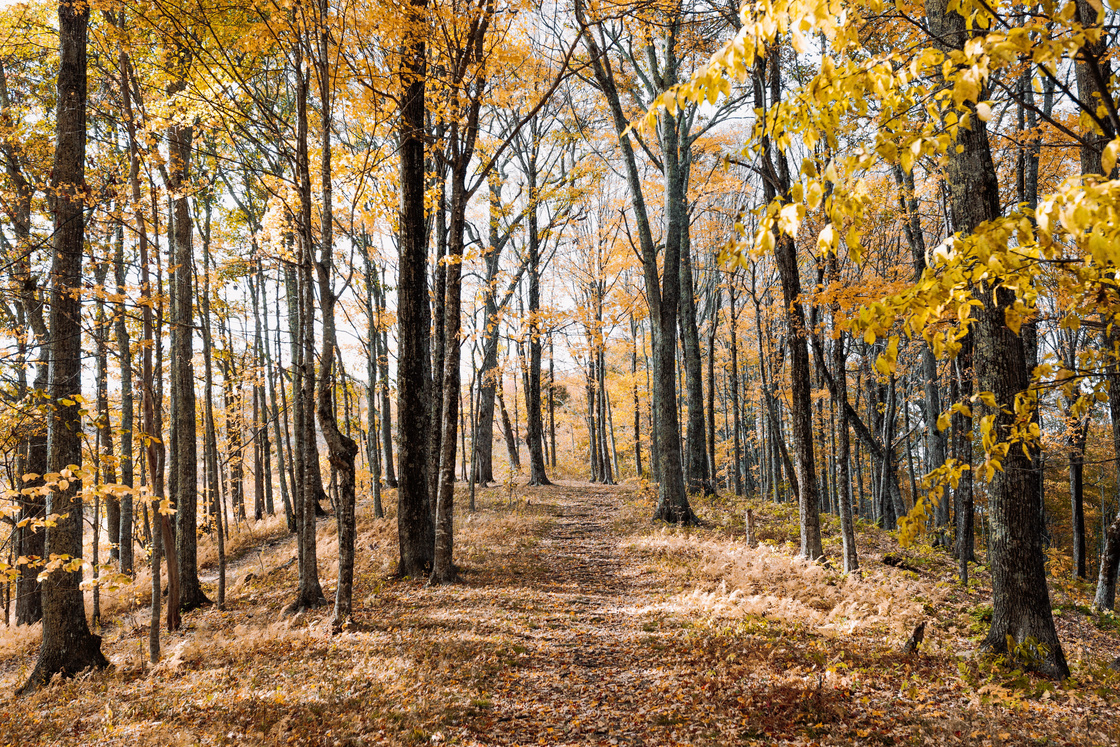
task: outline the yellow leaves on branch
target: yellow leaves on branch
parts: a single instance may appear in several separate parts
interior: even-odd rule
[[[898,168],[910,174],[918,163],[938,164],[956,143],[959,132],[993,120],[993,105],[983,98],[993,77],[1017,76],[1024,60],[1053,76],[1089,43],[1100,39],[1105,6],[1096,2],[1097,20],[1083,26],[1072,0],[1042,0],[1036,15],[1022,16],[1006,2],[951,0],[948,10],[962,15],[973,34],[961,50],[938,50],[934,39],[886,50],[868,47],[855,31],[883,10],[881,0],[758,0],[743,6],[741,30],[688,82],[662,94],[636,126],[650,128],[663,111],[716,100],[753,76],[757,62],[786,41],[814,69],[812,75],[767,110],[756,110],[755,132],[741,155],[760,155],[765,143],[788,152],[799,140],[803,156],[796,185],[759,210],[752,234],[729,241],[720,258],[745,264],[744,255],[773,253],[778,236],[796,237],[810,213],[819,232],[814,245],[821,255],[846,251],[858,263],[862,233],[874,214],[868,184],[877,175]],[[1057,283],[1068,325],[1090,312],[1120,318],[1120,309],[1101,309],[1102,299],[1113,299],[1120,266],[1120,181],[1111,179],[1120,158],[1119,137],[1106,145],[1101,159],[1102,177],[1069,177],[1041,198],[1034,212],[1021,205],[1004,216],[976,227],[968,236],[953,235],[934,250],[923,275],[910,286],[867,303],[854,315],[849,327],[869,344],[886,337],[889,343],[874,363],[879,376],[891,376],[897,359],[899,333],[926,341],[938,358],[955,357],[974,320],[974,309],[985,306],[997,288],[1011,291],[1015,300],[1002,306],[1003,322],[1016,335],[1035,312],[1037,275],[1045,272]],[[984,475],[991,480],[1011,447],[1027,449],[1040,435],[1032,416],[1038,395],[1030,389],[998,407],[990,393],[978,399],[987,409],[979,421],[985,453]],[[1071,399],[1088,408],[1104,391],[1081,392],[1081,377],[1069,383]],[[1037,383],[1055,372],[1040,365],[1033,374]],[[958,403],[950,411],[971,415],[968,403]],[[949,427],[950,412],[938,417],[938,428]],[[1085,115],[1082,128],[1096,129],[1092,117]],[[1014,424],[999,426],[1013,413]]]

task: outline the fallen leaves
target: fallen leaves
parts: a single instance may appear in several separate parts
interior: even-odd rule
[[[226,612],[210,609],[187,614],[184,632],[164,639],[165,661],[153,670],[140,666],[147,620],[123,613],[110,621],[105,640],[115,669],[57,683],[24,702],[7,701],[0,713],[0,732],[15,743],[120,744],[530,745],[909,744],[1096,744],[1119,738],[1106,672],[1074,664],[1085,681],[1043,690],[976,656],[962,662],[953,651],[974,648],[961,621],[975,601],[938,582],[941,566],[908,556],[924,568],[920,576],[869,562],[864,580],[851,583],[831,568],[798,561],[782,542],[784,510],[754,505],[763,545],[747,549],[741,541],[741,507],[713,501],[700,506],[711,528],[651,531],[648,504],[627,489],[571,484],[534,490],[531,507],[484,494],[481,512],[461,521],[457,545],[464,583],[439,589],[388,577],[395,552],[395,522],[360,516],[354,626],[334,636],[329,629],[329,609],[289,619],[277,616],[296,579],[290,540],[262,539],[261,549],[230,565],[237,578]],[[7,698],[34,656],[34,635],[0,652],[3,696]],[[912,658],[896,653],[915,619],[931,617],[926,641]],[[333,520],[321,523],[321,576],[329,583],[334,560]],[[743,600],[766,596],[789,601],[754,609]],[[865,545],[882,541],[875,530],[864,529]]]

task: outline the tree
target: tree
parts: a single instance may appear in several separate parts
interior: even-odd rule
[[[197,553],[197,424],[193,361],[193,233],[189,198],[187,194],[194,135],[192,124],[174,121],[168,127],[168,189],[172,196],[171,350],[170,370],[172,414],[170,451],[172,456],[171,492],[175,509],[175,542],[180,584],[180,605],[183,612],[211,603],[202,590],[198,574]],[[184,89],[191,52],[175,41],[175,48],[170,53],[176,67],[176,77],[167,92],[172,98]]]
[[[398,362],[398,527],[400,554],[398,573],[403,576],[420,577],[430,570],[434,549],[434,528],[428,496],[427,439],[428,406],[425,400],[429,335],[429,312],[426,282],[427,242],[425,207],[426,44],[427,0],[409,0],[400,72],[401,110],[399,137],[400,169],[399,262],[397,318],[399,347]]]
[[[81,463],[81,304],[79,292],[85,233],[84,210],[88,194],[85,181],[87,81],[87,57],[89,6],[60,3],[58,9],[60,61],[57,88],[56,144],[52,185],[55,203],[54,259],[52,264],[50,320],[51,342],[49,393],[53,411],[48,427],[49,468],[56,475],[47,497],[47,516],[58,516],[46,530],[45,553],[59,557],[43,583],[43,635],[38,660],[21,693],[30,693],[47,683],[57,672],[69,677],[85,669],[109,666],[100,648],[101,638],[90,632],[85,615],[83,594],[80,588],[83,526],[80,471]]]
[[[665,207],[668,214],[664,250],[660,252],[654,241],[636,157],[628,131],[629,123],[624,112],[610,59],[603,51],[603,28],[594,29],[581,0],[577,0],[575,10],[589,54],[596,86],[607,102],[622,153],[627,183],[631,193],[641,254],[646,297],[650,315],[653,345],[655,430],[659,433],[657,462],[660,475],[657,506],[654,517],[667,522],[692,524],[698,521],[690,506],[685,489],[681,457],[679,420],[676,405],[676,364],[677,315],[680,292],[680,250],[681,222],[686,219],[681,201],[672,201]],[[679,179],[678,168],[679,124],[673,114],[658,118],[657,125],[663,137],[663,152],[673,156],[666,158],[665,178],[668,183]],[[675,34],[679,28],[679,16],[674,16],[665,30],[664,47],[670,55],[674,54]],[[670,85],[676,80],[675,60],[668,60],[665,82]]]
[[[338,298],[331,277],[334,263],[331,140],[333,71],[331,65],[331,33],[328,23],[329,6],[327,0],[321,0],[318,7],[318,63],[316,67],[319,85],[322,142],[320,171],[322,202],[320,258],[316,265],[323,318],[322,350],[317,409],[322,430],[328,446],[331,464],[338,471],[339,487],[336,515],[339,544],[339,561],[338,580],[332,625],[337,631],[347,622],[351,614],[354,564],[356,482],[355,461],[358,445],[338,427],[334,397],[335,385],[334,370],[337,341],[335,322],[335,308]],[[303,216],[304,224],[310,225],[310,214]]]
[[[833,19],[843,15],[839,0],[834,12],[822,15],[795,1],[750,24],[690,83],[666,94],[659,103],[671,109],[680,101],[714,97],[757,64],[779,42],[780,29],[788,29],[795,50],[807,51],[807,32],[821,33],[830,51],[793,104],[774,113],[766,127],[780,131],[785,142],[801,136],[812,152],[800,165],[803,178],[787,204],[776,199],[767,206],[754,237],[768,250],[783,236],[795,237],[810,211],[821,210],[824,220],[815,245],[823,253],[835,252],[842,243],[858,255],[870,203],[854,195],[866,194],[868,170],[885,163],[910,172],[919,158],[933,158],[944,175],[954,235],[912,288],[883,298],[861,310],[856,326],[868,340],[890,337],[875,365],[882,375],[893,378],[899,342],[889,331],[897,320],[910,335],[922,334],[937,355],[956,356],[971,342],[972,357],[960,371],[974,367],[979,394],[953,409],[974,416],[968,404],[978,405],[991,524],[990,561],[993,577],[993,623],[983,647],[1002,653],[1017,644],[1038,646],[1037,669],[1060,678],[1069,673],[1054,627],[1046,584],[1037,472],[1029,454],[1040,433],[1034,417],[1039,385],[1032,386],[1025,345],[1018,332],[1036,300],[1035,279],[1039,267],[1062,252],[1059,232],[1084,253],[1076,280],[1065,285],[1077,303],[1102,296],[1102,280],[1099,250],[1114,232],[1110,224],[1094,211],[1108,202],[1120,184],[1095,180],[1068,180],[1038,206],[1036,225],[1020,213],[1002,215],[998,180],[985,124],[991,115],[991,104],[982,99],[987,82],[1000,82],[995,72],[1029,53],[1042,60],[1077,55],[1086,36],[1056,34],[1049,24],[1068,23],[1068,19],[1027,20],[1028,33],[983,32],[997,20],[987,7],[982,23],[967,19],[943,0],[929,0],[924,7],[930,38],[918,42],[906,73],[886,80],[878,75],[892,68],[875,55],[851,54],[863,43]],[[838,157],[839,137],[871,119],[875,126],[874,144]],[[939,102],[932,118],[901,128],[884,124],[907,119],[914,102],[927,95]],[[843,10],[869,17],[881,11],[875,3],[843,3]],[[1103,170],[1111,173],[1120,144],[1114,141],[1101,153]],[[1065,205],[1094,205],[1074,219],[1057,217]],[[954,480],[971,466],[955,464],[940,473]],[[875,99],[874,110],[864,109],[863,96]],[[1011,27],[1009,18],[998,17],[1000,29]],[[650,127],[659,115],[653,112],[646,120]],[[940,324],[951,313],[957,323]],[[842,235],[843,220],[853,221]]]

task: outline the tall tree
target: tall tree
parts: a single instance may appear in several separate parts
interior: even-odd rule
[[[399,350],[398,359],[398,528],[400,560],[397,572],[402,576],[419,577],[430,571],[434,548],[434,527],[428,498],[427,441],[428,404],[425,399],[429,334],[429,311],[426,278],[427,256],[427,232],[425,210],[425,168],[427,0],[410,0],[404,21],[406,28],[400,76],[401,114],[399,135],[400,187],[398,298],[397,310]]]
[[[210,603],[202,589],[198,573],[197,552],[197,425],[193,359],[193,231],[188,190],[194,135],[194,125],[174,120],[167,129],[169,158],[168,169],[168,189],[171,196],[171,264],[172,304],[170,364],[172,425],[170,447],[173,458],[172,492],[176,511],[175,540],[180,582],[180,604],[182,611],[189,611]],[[191,52],[179,43],[172,53],[177,78],[167,90],[171,98],[183,91]]]
[[[795,445],[802,556],[811,559],[820,558],[823,554],[820,525],[818,488],[813,443],[808,339],[796,247],[792,236],[782,233],[772,240],[775,260],[780,278],[787,325],[790,334],[789,347],[791,393],[791,423]],[[770,136],[764,128],[759,139],[764,194],[767,202],[790,199],[792,186],[787,158],[782,148],[772,145]],[[753,78],[755,110],[779,107],[781,101],[782,85],[779,49],[774,49],[756,62]]]
[[[328,0],[320,0],[318,8],[318,62],[316,66],[319,85],[321,135],[322,139],[320,168],[322,204],[320,258],[316,265],[323,319],[322,349],[317,408],[321,428],[328,447],[331,465],[337,471],[339,486],[336,514],[339,549],[338,579],[332,626],[337,630],[347,623],[351,615],[354,565],[356,482],[355,461],[359,446],[338,425],[334,395],[336,384],[334,372],[337,343],[335,308],[338,298],[331,278],[334,264],[333,225],[333,195],[331,145],[333,78],[330,42],[341,43],[342,39],[331,37]],[[310,226],[310,214],[304,216],[304,223]]]
[[[1009,448],[1001,468],[991,475],[988,488],[991,531],[989,550],[993,589],[993,623],[983,645],[990,650],[1006,652],[1009,640],[1021,643],[1029,639],[1044,647],[1040,669],[1051,676],[1066,677],[1070,673],[1054,625],[1045,571],[1041,519],[1035,503],[1041,474],[1031,467],[1029,456],[1020,448]],[[1014,303],[1014,293],[1009,288],[981,285],[975,291],[983,305],[976,308],[972,332],[974,339],[974,364],[980,391],[994,394],[995,401],[990,413],[996,434],[1006,440],[1015,424],[1015,399],[1030,386],[1022,338],[1008,327],[1006,311]],[[999,188],[985,124],[972,108],[971,127],[957,129],[956,146],[946,150],[946,173],[954,227],[965,237],[984,223],[1000,216]],[[937,47],[946,53],[963,50],[971,35],[966,18],[951,8],[949,0],[925,0],[925,15]]]
[[[46,513],[59,516],[54,525],[46,528],[45,553],[67,559],[51,570],[43,583],[43,633],[38,660],[21,693],[27,694],[46,684],[57,672],[69,677],[87,668],[109,666],[101,650],[101,637],[89,632],[80,585],[83,529],[81,482],[74,470],[81,469],[81,404],[75,396],[81,392],[81,274],[85,234],[85,210],[89,194],[85,179],[87,88],[87,57],[89,5],[63,2],[58,7],[60,62],[57,84],[56,144],[51,188],[56,200],[50,306],[51,355],[49,394],[54,410],[48,426],[49,469],[61,476],[48,493]]]
[[[576,0],[575,9],[589,55],[596,86],[606,100],[619,141],[638,234],[647,304],[649,308],[652,334],[655,429],[659,435],[656,465],[660,476],[655,518],[672,523],[694,524],[698,521],[690,506],[685,489],[681,450],[679,417],[676,405],[676,347],[681,258],[680,254],[681,222],[687,219],[681,201],[671,201],[666,207],[667,221],[664,251],[660,251],[654,240],[636,156],[610,58],[604,51],[606,40],[602,26],[593,27],[583,0]],[[679,127],[676,116],[667,113],[657,119],[664,153],[679,153]],[[663,31],[666,54],[675,56],[675,35],[679,32],[680,14],[673,14]],[[679,160],[666,158],[665,178],[667,182],[679,179]],[[668,66],[675,76],[675,60],[668,60]]]

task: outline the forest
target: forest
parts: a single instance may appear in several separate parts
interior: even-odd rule
[[[1120,543],[1120,73],[1113,70],[1120,7],[1114,0],[559,0],[252,0],[38,0],[0,4],[0,649],[0,743],[141,744],[1116,744],[1120,627],[1115,608]]]

